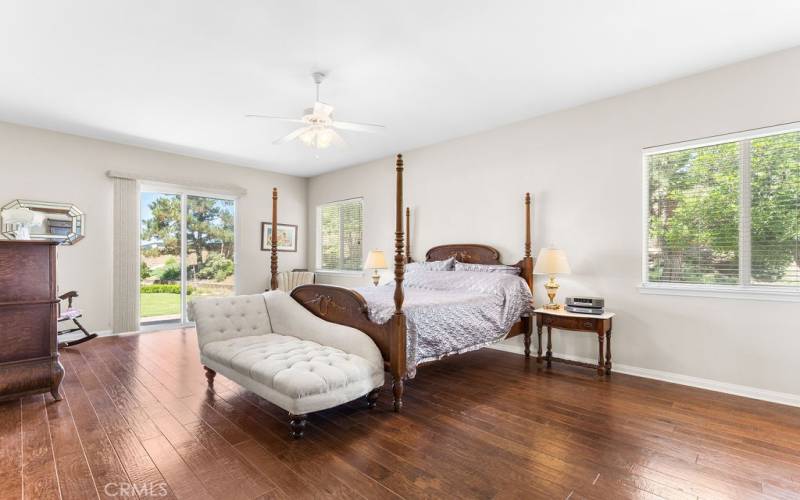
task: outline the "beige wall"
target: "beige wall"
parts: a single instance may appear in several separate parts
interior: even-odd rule
[[[267,287],[269,253],[260,251],[260,222],[271,219],[271,189],[277,186],[280,193],[279,222],[299,224],[298,253],[281,252],[279,264],[282,270],[306,266],[306,179],[262,171],[15,125],[0,123],[0,204],[19,198],[73,203],[86,213],[86,237],[73,247],[58,247],[58,281],[60,290],[78,290],[80,294],[79,305],[84,311],[87,326],[93,330],[110,330],[112,307],[112,282],[113,192],[112,181],[104,175],[108,169],[176,180],[190,186],[194,183],[212,186],[216,183],[244,187],[248,193],[238,201],[238,254],[237,269],[239,293],[255,293]]]
[[[534,252],[551,241],[567,251],[574,274],[563,279],[560,295],[587,294],[605,296],[609,310],[615,311],[614,362],[642,372],[651,370],[733,384],[800,395],[797,359],[800,349],[799,304],[708,298],[641,295],[637,289],[642,277],[642,148],[662,144],[800,120],[800,49],[793,49],[654,87],[406,153],[406,200],[413,212],[413,257],[422,259],[427,248],[440,243],[475,242],[495,245],[509,264],[520,259],[523,249],[523,192],[530,191],[534,197]],[[365,197],[365,250],[375,247],[392,252],[394,187],[393,159],[389,158],[310,179],[309,187],[309,253],[311,266],[315,255],[315,207],[324,202],[358,196]],[[596,359],[596,343],[590,334],[563,333],[554,335],[554,351],[573,356]],[[324,276],[320,281],[367,284],[367,278],[338,279]],[[535,288],[539,302],[544,296],[541,279]],[[475,112],[480,113],[481,96],[475,96]]]

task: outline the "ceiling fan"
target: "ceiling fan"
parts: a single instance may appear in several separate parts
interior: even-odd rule
[[[284,144],[296,139],[313,148],[323,149],[333,145],[342,146],[346,144],[336,130],[345,130],[359,132],[377,132],[384,129],[383,125],[335,121],[332,115],[334,107],[319,100],[319,88],[325,77],[325,73],[315,72],[312,77],[316,85],[316,100],[313,107],[305,110],[305,115],[300,118],[290,118],[256,114],[246,114],[247,118],[261,118],[303,124],[303,126],[284,136],[274,141],[274,144]]]

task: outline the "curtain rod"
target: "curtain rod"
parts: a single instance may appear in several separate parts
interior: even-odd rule
[[[208,184],[192,182],[186,182],[178,179],[155,176],[137,174],[112,170],[106,172],[107,177],[133,180],[145,182],[150,182],[164,184],[169,184],[204,191],[209,191],[217,193],[238,196],[243,196],[247,194],[247,189],[238,186],[225,184]]]

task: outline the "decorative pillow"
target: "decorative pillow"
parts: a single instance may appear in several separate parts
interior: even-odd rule
[[[448,259],[439,261],[417,262],[413,262],[406,265],[406,272],[423,271],[452,271],[456,260],[452,257]]]
[[[517,266],[499,265],[490,265],[467,263],[455,262],[455,271],[464,271],[487,272],[510,274],[519,275],[520,270]]]

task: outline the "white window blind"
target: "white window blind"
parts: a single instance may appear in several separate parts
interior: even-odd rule
[[[362,249],[363,219],[363,199],[359,198],[329,203],[318,207],[318,226],[319,230],[318,269],[324,270],[347,271],[362,271],[363,254]]]
[[[728,141],[645,153],[647,184],[646,208],[647,228],[645,281],[651,283],[747,287],[751,289],[769,287],[800,292],[800,131],[794,130],[768,134],[740,134]]]

